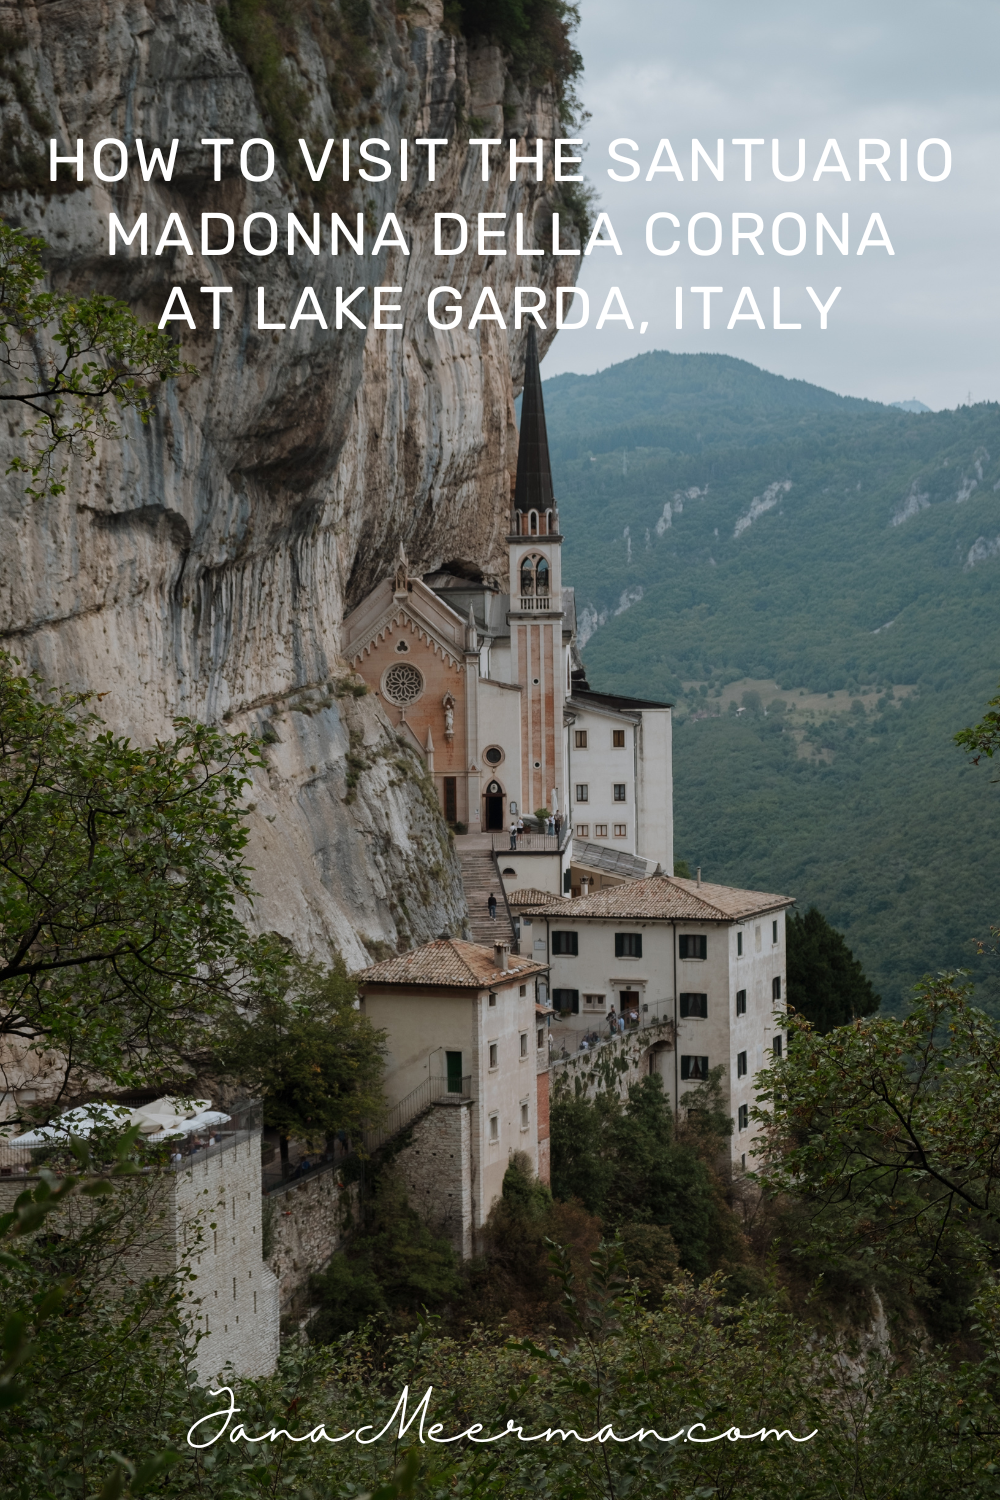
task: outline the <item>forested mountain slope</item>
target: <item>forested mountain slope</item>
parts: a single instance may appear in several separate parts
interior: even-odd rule
[[[675,748],[677,851],[713,878],[793,893],[803,906],[814,900],[845,933],[890,1007],[898,1007],[922,972],[967,963],[992,988],[971,941],[1000,919],[1000,794],[985,769],[968,767],[950,737],[978,714],[1000,675],[1000,407],[985,405],[919,414],[841,396],[719,355],[674,356],[659,351],[585,378],[566,374],[546,383],[545,398],[565,543],[564,575],[574,583],[592,685],[672,698],[679,707]]]

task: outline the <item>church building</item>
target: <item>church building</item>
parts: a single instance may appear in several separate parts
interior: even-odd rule
[[[573,588],[563,585],[559,510],[553,487],[534,325],[528,332],[518,460],[510,507],[506,579],[473,578],[442,571],[422,579],[410,576],[403,556],[397,568],[344,622],[344,654],[381,700],[390,719],[424,756],[449,824],[465,824],[470,834],[493,832],[498,849],[512,820],[544,810],[562,817],[561,834],[550,849],[532,848],[532,854],[549,856],[532,865],[530,880],[513,866],[505,881],[508,890],[521,883],[564,894],[657,872],[673,870],[673,845],[670,705],[590,691],[578,654]]]

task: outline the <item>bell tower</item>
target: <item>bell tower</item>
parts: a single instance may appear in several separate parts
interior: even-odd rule
[[[558,512],[553,489],[534,321],[528,327],[517,467],[508,533],[511,649],[511,678],[522,686],[522,812],[530,813],[543,805],[568,817],[569,804],[564,779],[563,750],[563,711],[567,692],[568,646],[563,640],[565,615],[561,587],[561,541]],[[553,788],[558,795],[553,807]]]

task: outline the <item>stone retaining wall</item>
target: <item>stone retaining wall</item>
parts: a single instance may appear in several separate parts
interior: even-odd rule
[[[358,1195],[357,1184],[342,1185],[337,1168],[332,1166],[305,1179],[274,1190],[263,1198],[263,1210],[267,1220],[268,1265],[277,1278],[280,1288],[280,1309],[282,1316],[303,1312],[308,1304],[308,1285],[310,1276],[324,1269],[334,1252],[340,1248],[351,1226],[357,1219]]]

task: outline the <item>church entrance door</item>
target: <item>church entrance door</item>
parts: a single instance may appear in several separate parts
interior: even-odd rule
[[[638,991],[625,990],[619,992],[619,998],[620,1014],[625,1017],[626,1026],[638,1025],[640,996]]]
[[[502,830],[504,826],[503,795],[486,795],[485,799],[486,807],[486,830]]]

